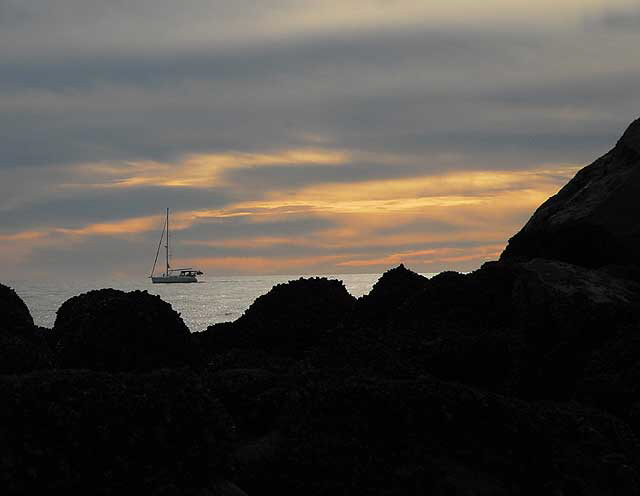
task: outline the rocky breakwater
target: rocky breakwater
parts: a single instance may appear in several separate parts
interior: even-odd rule
[[[54,329],[45,334],[43,360],[25,360],[8,348],[5,354],[15,359],[0,378],[0,479],[11,495],[64,489],[67,493],[119,494],[131,488],[143,494],[206,494],[357,495],[457,494],[474,495],[640,495],[640,282],[637,253],[639,190],[640,123],[634,123],[611,152],[583,170],[553,198],[544,204],[510,243],[499,261],[489,262],[470,274],[445,272],[427,280],[403,266],[386,271],[369,294],[354,300],[340,282],[322,278],[302,279],[277,286],[254,303],[238,321],[210,326],[206,331],[188,335],[179,316],[166,303],[146,294],[102,290],[77,297],[62,305]],[[0,291],[0,331],[27,344],[26,336],[41,336],[15,293]]]

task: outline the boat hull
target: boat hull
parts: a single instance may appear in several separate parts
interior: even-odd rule
[[[198,281],[195,276],[190,276],[176,275],[174,276],[171,275],[167,276],[152,276],[151,278],[153,283],[197,283]]]

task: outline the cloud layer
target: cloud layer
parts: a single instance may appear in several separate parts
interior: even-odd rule
[[[198,263],[212,273],[375,272],[404,260],[418,270],[470,269],[495,256],[540,202],[553,193],[581,166],[607,151],[640,109],[640,62],[633,51],[640,38],[640,11],[631,1],[543,1],[529,7],[500,0],[432,2],[298,1],[233,2],[141,0],[122,2],[87,0],[0,0],[0,240],[0,252],[14,276],[44,277],[56,272],[93,273],[143,272],[159,232],[163,207],[174,209],[177,256],[185,263]]]

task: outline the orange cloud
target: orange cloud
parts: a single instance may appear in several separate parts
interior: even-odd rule
[[[302,211],[337,214],[353,214],[364,213],[371,215],[386,213],[405,213],[427,211],[436,208],[452,209],[472,206],[474,210],[489,209],[496,210],[498,203],[508,204],[511,210],[521,208],[531,209],[541,203],[558,190],[559,186],[573,176],[580,167],[572,165],[552,166],[526,171],[462,171],[417,177],[343,183],[328,183],[304,187],[294,191],[272,192],[266,200],[238,202],[226,208],[199,212],[201,217],[248,216],[263,215],[273,213],[283,214]]]
[[[385,266],[390,266],[405,262],[428,264],[440,262],[458,262],[474,260],[488,260],[495,259],[503,249],[503,245],[488,245],[479,247],[463,248],[449,247],[443,248],[394,253],[384,257],[366,259],[358,259],[345,261],[337,263],[338,266],[351,267],[362,267],[382,265]]]
[[[328,255],[324,256],[295,257],[284,259],[276,259],[268,257],[224,257],[198,258],[182,259],[185,264],[198,267],[207,270],[223,270],[228,273],[232,271],[239,274],[271,274],[275,273],[294,274],[298,271],[303,271],[320,264],[331,264],[343,258],[342,256]]]
[[[226,184],[222,176],[227,170],[249,167],[256,167],[283,164],[304,165],[340,165],[348,162],[350,156],[344,151],[314,148],[294,148],[265,153],[243,153],[237,152],[202,154],[192,154],[177,162],[169,163],[148,161],[130,162],[117,164],[103,163],[85,164],[76,167],[78,174],[91,182],[83,181],[66,184],[67,188],[91,186],[97,188],[122,188],[144,186],[207,188]],[[104,179],[100,182],[95,182],[96,177]]]
[[[26,241],[38,239],[42,238],[46,236],[46,232],[34,230],[28,230],[15,233],[4,235],[0,235],[0,240],[5,241]]]
[[[120,235],[129,234],[147,231],[158,228],[160,216],[152,216],[150,217],[132,218],[106,223],[98,223],[90,224],[84,227],[75,229],[61,228],[56,228],[55,231],[61,233],[76,236],[109,235]]]
[[[498,196],[516,191],[528,202],[537,202],[549,196],[549,192],[557,190],[558,183],[572,177],[580,166],[564,166],[549,170],[545,168],[526,171],[461,171],[418,177],[320,185],[309,186],[282,198],[289,206],[300,202],[320,207],[324,209],[355,212],[361,210],[373,211],[378,210],[391,210],[398,211],[437,206],[450,207],[481,204],[493,200]]]

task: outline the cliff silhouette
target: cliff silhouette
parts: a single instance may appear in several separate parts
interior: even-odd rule
[[[588,267],[599,267],[610,264],[640,264],[640,224],[638,220],[640,213],[640,204],[637,200],[640,191],[640,118],[631,124],[612,150],[582,170],[554,196],[541,205],[520,232],[510,239],[500,259],[527,258],[538,257],[559,260]]]
[[[12,290],[0,284],[0,479],[5,494],[22,495],[53,491],[69,494],[249,495],[409,495],[640,495],[640,127],[636,120],[610,152],[579,172],[559,193],[544,203],[508,245],[500,258],[469,274],[445,272],[428,279],[401,265],[384,273],[369,294],[355,300],[340,281],[321,278],[301,279],[278,285],[255,301],[237,321],[212,325],[203,332],[189,334],[179,315],[160,298],[138,291],[129,293],[105,289],[76,296],[61,306],[53,329],[36,328],[26,306]]]

